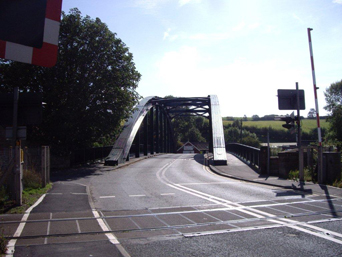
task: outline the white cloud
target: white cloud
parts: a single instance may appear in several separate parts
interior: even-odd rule
[[[265,27],[264,25],[263,33],[270,34],[278,34],[277,27],[273,25],[266,25]]]
[[[249,27],[247,28],[251,29],[255,29],[261,26],[260,25],[259,23],[254,23],[247,26]]]
[[[202,2],[200,1],[202,0],[180,0],[178,1],[180,6],[183,6],[191,2],[198,3]]]
[[[182,6],[190,2],[192,0],[179,0],[179,5]]]
[[[340,4],[342,4],[342,0],[333,0],[333,3]]]
[[[169,1],[170,0],[134,0],[133,4],[135,7],[144,8],[142,9],[152,10]]]
[[[245,28],[245,24],[246,23],[242,22],[240,23],[232,29],[234,30],[232,31],[240,31]]]
[[[168,28],[167,31],[164,32],[163,40],[169,39],[167,40],[173,41],[177,39],[178,37],[178,35],[173,35],[169,32],[171,32],[171,28]]]
[[[174,51],[165,53],[161,60],[157,63],[158,71],[158,75],[161,80],[167,85],[176,88],[180,85],[185,89],[184,85],[191,83],[196,72],[198,70],[197,65],[199,61],[199,55],[197,49],[193,47],[183,46],[178,51]]]
[[[304,24],[304,21],[298,16],[294,13],[292,13],[292,17],[297,20],[302,24]]]
[[[203,41],[214,42],[223,41],[234,37],[239,34],[240,31],[244,31],[253,30],[260,28],[260,24],[258,23],[252,23],[248,25],[247,25],[243,22],[230,29],[228,28],[227,30],[223,31],[214,32],[206,33],[205,32],[192,34],[183,32],[178,32],[178,34],[172,33],[170,27],[166,32],[165,30],[163,38],[164,40],[168,39],[171,41],[173,41],[177,39],[186,40]],[[270,29],[267,26],[266,30]]]
[[[171,31],[170,27],[168,30],[164,32],[163,40],[167,39],[170,35],[169,32]]]
[[[295,84],[296,80],[300,81],[300,88],[306,83],[310,85],[310,76],[303,76],[303,71],[291,67],[291,64],[287,64],[276,60],[267,60],[260,62],[251,62],[245,58],[240,58],[221,66],[207,65],[208,61],[200,51],[196,47],[183,46],[177,51],[166,52],[157,65],[157,75],[159,88],[154,91],[156,95],[162,96],[171,95],[182,97],[206,96],[210,94],[215,94],[219,96],[222,116],[237,115],[246,115],[250,117],[255,114],[262,115],[270,114],[271,110],[277,110],[277,89],[288,89],[295,88]]]
[[[231,37],[231,33],[227,32],[223,32],[219,33],[199,33],[187,36],[188,39],[195,40],[202,40],[219,41],[224,40],[230,37]]]

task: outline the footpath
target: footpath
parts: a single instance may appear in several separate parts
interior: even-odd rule
[[[317,194],[321,194],[325,195],[328,199],[331,197],[342,197],[342,189],[330,186],[319,184],[315,184],[311,182],[306,182],[302,184],[298,181],[283,179],[278,177],[261,174],[254,170],[245,163],[235,156],[233,154],[227,153],[227,161],[228,165],[224,165],[214,166],[210,160],[209,162],[209,166],[212,171],[218,174],[223,176],[248,182],[261,184],[273,186],[282,188],[286,189],[297,190],[303,191],[307,193]]]

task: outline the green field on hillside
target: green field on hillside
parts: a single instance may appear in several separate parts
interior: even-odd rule
[[[274,129],[276,129],[287,130],[281,126],[286,123],[283,121],[274,121],[270,120],[264,121],[253,121],[249,120],[247,121],[243,121],[243,126],[253,126],[259,128],[261,128],[266,127],[266,128],[270,127]],[[305,119],[301,121],[303,131],[308,133],[313,129],[317,128],[317,123],[316,119]],[[325,119],[321,119],[320,122],[321,128],[326,128],[326,130],[329,126],[329,124]],[[234,123],[232,122],[234,121],[223,121],[223,126]]]

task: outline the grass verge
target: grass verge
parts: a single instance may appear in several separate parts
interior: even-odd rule
[[[0,214],[22,214],[40,198],[43,194],[47,193],[47,191],[51,189],[52,185],[51,183],[44,188],[32,189],[27,189],[23,191],[22,200],[22,205],[20,206],[15,206],[15,202],[10,200],[6,200],[2,202],[1,203]],[[1,231],[0,232],[0,255],[5,254],[7,250],[7,240],[4,234],[3,230]]]
[[[304,181],[316,183],[317,182],[316,180],[317,174],[315,174],[313,170],[308,167],[305,167],[304,170]],[[299,170],[291,170],[288,175],[288,179],[293,180],[297,182],[299,181]]]
[[[12,214],[22,214],[40,198],[43,194],[47,193],[47,191],[51,189],[52,185],[50,182],[45,188],[31,189],[25,189],[23,192],[22,205],[20,206],[14,206],[5,212],[3,213]]]

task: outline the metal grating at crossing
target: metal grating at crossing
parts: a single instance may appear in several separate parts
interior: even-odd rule
[[[272,228],[290,225],[305,226],[319,222],[341,220],[342,214],[342,203],[340,198],[332,199],[336,208],[333,214],[329,208],[327,200],[314,198],[308,199],[289,199],[285,201],[272,201],[240,203],[229,207],[223,204],[211,204],[195,206],[166,207],[137,210],[127,210],[99,211],[100,217],[94,217],[93,212],[89,211],[62,213],[32,213],[26,223],[23,233],[18,237],[13,236],[8,238],[18,240],[17,245],[38,244],[47,244],[86,241],[90,239],[105,240],[105,233],[114,233],[119,240],[166,236],[177,236],[190,237],[221,233],[231,233],[249,230]],[[3,216],[0,223],[5,235],[13,235],[20,222],[17,216]],[[109,229],[104,232],[98,223],[98,219],[102,219]],[[256,216],[260,211],[269,215]]]

